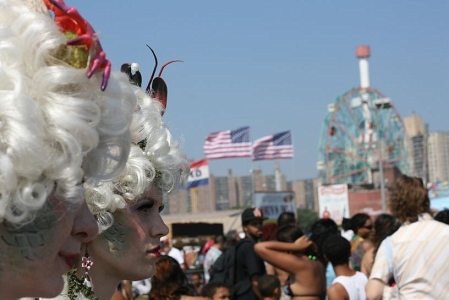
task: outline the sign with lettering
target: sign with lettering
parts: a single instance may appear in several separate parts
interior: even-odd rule
[[[348,188],[346,184],[340,184],[336,185],[332,185],[320,186],[318,188],[319,212],[319,218],[331,218],[338,224],[342,223],[343,218],[349,218],[350,214],[349,210],[348,193]]]
[[[294,192],[266,192],[264,193],[255,193],[255,207],[259,208],[263,213],[264,217],[271,219],[276,218],[283,212],[293,212],[296,216],[295,197]]]

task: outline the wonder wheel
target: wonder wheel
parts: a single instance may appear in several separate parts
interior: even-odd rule
[[[412,174],[411,164],[412,158],[411,150],[404,127],[402,119],[391,100],[377,90],[367,87],[363,88],[359,87],[351,90],[339,97],[330,105],[322,127],[319,145],[319,160],[317,166],[320,173],[322,184],[336,184],[340,183],[357,184],[376,184],[374,175],[379,168],[379,158],[383,167],[394,166],[403,174]]]

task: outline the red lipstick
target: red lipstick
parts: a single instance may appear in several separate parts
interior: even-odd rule
[[[159,258],[161,255],[159,251],[160,251],[161,247],[159,246],[158,246],[154,248],[149,251],[148,252],[152,254],[156,257]]]

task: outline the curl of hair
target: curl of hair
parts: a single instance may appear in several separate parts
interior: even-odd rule
[[[390,207],[392,214],[398,218],[402,222],[415,222],[418,220],[418,216],[423,213],[430,213],[430,200],[428,196],[428,192],[420,178],[402,175],[397,181],[390,195]]]
[[[76,69],[57,59],[53,55],[58,47],[66,43],[66,39],[44,7],[33,7],[30,2],[6,0],[0,3],[0,97],[0,179],[0,222],[6,221],[16,226],[21,226],[32,221],[52,192],[58,198],[75,204],[85,198],[81,183],[83,176],[92,182],[111,179],[121,172],[128,156],[130,145],[129,126],[135,105],[136,98],[125,75],[118,72],[111,74],[108,89],[103,93],[100,88],[101,76],[98,72],[88,79],[86,75],[88,69]]]
[[[179,264],[173,257],[163,255],[156,263],[156,273],[151,279],[151,290],[149,294],[149,300],[171,299],[175,300],[180,299],[181,295],[193,295],[192,289],[188,282],[188,278],[184,273]]]
[[[120,175],[111,182],[100,183],[97,187],[86,183],[86,202],[94,215],[112,213],[125,207],[128,203],[136,200],[144,193],[153,187],[164,193],[168,193],[185,184],[190,170],[190,163],[177,141],[173,140],[169,130],[164,124],[161,114],[162,107],[158,101],[152,99],[138,87],[133,87],[138,103],[130,127],[132,142],[131,150],[125,168]],[[147,141],[145,149],[141,149],[137,144],[143,140]],[[100,227],[105,228],[113,223],[110,223]]]

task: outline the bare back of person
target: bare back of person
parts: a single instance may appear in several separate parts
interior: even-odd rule
[[[303,261],[303,268],[299,268],[295,273],[291,273],[285,282],[283,288],[287,295],[291,296],[293,300],[310,300],[325,299],[326,291],[325,270],[323,265],[319,261],[311,260],[303,255],[297,258]]]

